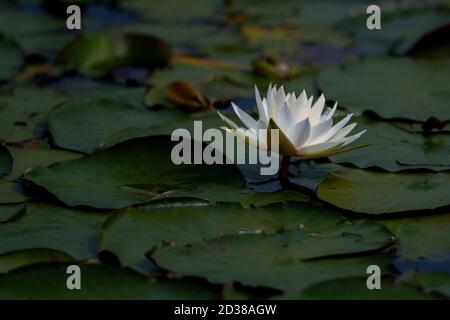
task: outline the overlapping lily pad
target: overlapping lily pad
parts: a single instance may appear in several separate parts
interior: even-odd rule
[[[7,204],[5,205],[0,205],[0,223],[5,223],[16,217],[16,216],[24,210],[25,206],[24,204]]]
[[[27,250],[15,251],[8,253],[0,255],[0,274],[9,272],[13,270],[21,268],[27,266],[33,266],[41,264],[60,262],[69,262],[73,260],[71,257],[64,253],[55,250],[41,249],[33,249]]]
[[[91,153],[98,149],[104,148],[107,139],[123,130],[133,128],[143,128],[148,135],[153,131],[155,134],[170,133],[170,130],[166,127],[185,120],[185,116],[181,113],[173,111],[163,110],[157,112],[148,111],[133,107],[127,104],[109,100],[93,100],[88,102],[84,101],[69,102],[62,105],[51,113],[49,117],[49,127],[56,144],[62,148],[74,150],[87,153]]]
[[[19,182],[13,182],[6,180],[0,179],[0,204],[16,204],[24,202],[31,198],[26,194],[22,184]]]
[[[0,82],[12,76],[18,72],[23,62],[22,52],[16,45],[3,41],[0,36]]]
[[[53,249],[69,255],[74,258],[81,260],[96,257],[97,253],[96,243],[100,226],[106,217],[105,214],[85,212],[80,210],[73,210],[42,203],[35,203],[31,204],[27,204],[26,213],[19,219],[12,223],[0,224],[0,254],[29,249]]]
[[[385,173],[346,168],[341,169],[329,175],[324,182],[320,184],[317,193],[319,198],[324,201],[328,202],[337,207],[357,212],[372,214],[384,214],[407,211],[433,209],[450,205],[450,200],[447,192],[450,185],[450,173],[417,173],[401,174]]]
[[[368,290],[366,283],[367,278],[350,278],[348,279],[337,280],[317,284],[307,288],[301,292],[295,293],[289,293],[279,297],[276,299],[299,300],[316,300],[320,299],[335,300],[410,300],[428,300],[440,298],[434,294],[427,294],[421,291],[420,287],[401,283],[396,283],[391,280],[383,279],[381,282],[381,290]]]
[[[174,165],[171,158],[171,149],[174,144],[170,142],[168,137],[154,137],[131,140],[120,144],[109,149],[81,159],[54,165],[46,169],[27,175],[27,179],[43,187],[69,205],[85,205],[98,208],[108,208],[115,209],[166,197],[191,197],[209,200],[213,202],[220,201],[239,201],[245,198],[250,191],[243,188],[244,180],[236,167],[229,165]]]
[[[270,235],[236,235],[203,242],[187,246],[169,246],[156,250],[152,256],[158,265],[175,273],[179,276],[193,276],[204,277],[213,283],[227,283],[238,282],[245,285],[256,287],[261,286],[290,291],[301,290],[311,285],[328,280],[357,276],[364,274],[368,265],[377,264],[385,273],[389,259],[388,255],[373,255],[335,259],[325,257],[336,255],[360,252],[359,245],[353,246],[363,238],[364,234],[342,232],[337,228],[332,227],[330,231],[326,229],[321,232],[315,233],[302,230],[292,230]],[[372,249],[380,248],[389,242],[389,237],[377,244]]]
[[[154,37],[140,34],[124,34],[112,31],[110,32],[82,33],[65,47],[58,57],[58,61],[70,68],[86,74],[95,75],[101,74],[122,66],[138,66],[148,68],[153,68],[165,66],[170,62],[171,56],[171,48],[164,42]]]
[[[387,220],[382,223],[391,230],[399,240],[400,247],[399,258],[405,261],[413,261],[418,260],[434,262],[441,261],[450,261],[450,239],[448,235],[450,231],[450,213],[427,216],[411,217]]]
[[[0,298],[5,299],[120,299],[217,299],[217,294],[194,282],[186,280],[158,281],[138,275],[130,271],[103,265],[81,265],[82,281],[82,290],[68,290],[66,284],[68,275],[66,271],[69,264],[57,264],[53,265],[40,266],[30,269],[24,269],[5,275],[0,275]]]
[[[12,157],[10,153],[7,148],[2,145],[0,145],[0,177],[1,177],[10,172],[12,168]]]
[[[444,134],[435,134],[425,135],[409,133],[394,126],[387,123],[370,120],[364,117],[360,117],[356,119],[359,130],[364,129],[368,130],[358,141],[362,144],[368,144],[369,146],[352,152],[331,157],[332,161],[338,163],[350,163],[355,165],[360,168],[366,168],[377,167],[392,172],[415,169],[427,169],[435,171],[450,170],[450,135]]]
[[[202,203],[175,202],[171,204],[163,205],[155,204],[144,208],[128,209],[117,212],[108,218],[102,228],[100,246],[100,250],[106,250],[115,254],[124,266],[128,266],[141,272],[147,272],[155,269],[145,255],[153,249],[168,243],[182,246],[225,235],[242,234],[272,234],[282,230],[295,230],[303,227],[308,233],[333,233],[337,236],[348,232],[349,238],[335,238],[335,242],[341,240],[355,251],[375,249],[381,245],[390,243],[389,234],[386,229],[376,224],[365,221],[351,223],[335,212],[307,204],[294,204],[253,209],[244,209],[237,205],[227,205],[213,206]],[[354,241],[350,234],[360,234],[363,240]]]
[[[82,154],[58,149],[52,149],[49,145],[43,144],[39,144],[35,145],[26,145],[22,147],[16,147],[12,146],[7,148],[11,154],[13,161],[12,171],[4,179],[12,180],[20,176],[25,173],[45,167],[57,162],[75,159],[82,157]]]
[[[444,297],[450,298],[450,277],[448,273],[418,272],[411,272],[402,277],[402,281],[409,284],[418,285],[422,287],[425,292],[434,294],[438,294]]]
[[[365,54],[370,56],[391,53],[398,55],[405,55],[415,44],[422,37],[443,25],[450,23],[450,13],[444,10],[438,12],[430,10],[429,11],[423,10],[398,10],[382,12],[382,28],[375,31],[364,27],[368,16],[365,13],[360,16],[342,21],[339,26],[344,30],[355,34]],[[441,41],[445,43],[445,36]]]
[[[64,100],[64,96],[53,90],[47,88],[25,87],[19,87],[14,90],[0,93],[0,140],[8,142],[18,142],[37,137],[41,137],[45,128],[45,117],[47,113],[59,103]]]
[[[319,85],[322,90],[327,93],[327,98],[338,102],[345,108],[363,111],[372,111],[384,118],[390,119],[395,118],[402,118],[420,121],[424,121],[433,116],[443,121],[450,121],[450,108],[448,108],[448,100],[450,96],[450,90],[447,84],[450,80],[450,63],[446,61],[424,61],[420,60],[383,58],[383,59],[362,60],[347,64],[343,69],[326,69],[319,78]]]

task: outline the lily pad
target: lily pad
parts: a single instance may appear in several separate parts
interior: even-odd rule
[[[4,35],[7,39],[12,39],[20,45],[24,49],[26,53],[52,53],[60,49],[73,35],[65,29],[65,23],[39,12],[33,12],[21,9],[14,9],[10,7],[2,7],[0,11],[0,33]]]
[[[8,205],[1,205],[0,208],[0,223],[5,223],[9,221],[14,218],[25,209],[25,205],[23,204],[12,204]]]
[[[238,282],[244,285],[255,287],[263,286],[288,291],[294,291],[301,290],[316,283],[334,279],[360,276],[365,274],[368,265],[377,264],[382,270],[386,271],[389,259],[387,255],[375,255],[340,258],[325,258],[329,256],[354,253],[383,247],[389,242],[388,238],[381,239],[388,234],[381,235],[376,245],[367,247],[363,249],[358,242],[364,237],[364,230],[360,229],[354,233],[344,226],[341,230],[333,224],[330,230],[326,228],[317,233],[300,230],[292,230],[270,235],[235,235],[202,242],[187,246],[167,246],[156,250],[152,256],[158,265],[180,276],[191,276],[204,277],[212,283],[226,283]]]
[[[160,205],[156,204],[142,208],[132,208],[119,211],[110,216],[102,227],[100,246],[100,250],[106,250],[115,254],[123,265],[145,273],[155,269],[145,254],[155,248],[167,243],[182,245],[192,244],[224,235],[241,234],[272,234],[282,230],[294,230],[302,227],[309,233],[316,233],[330,232],[335,229],[336,234],[345,233],[359,234],[365,239],[354,244],[349,236],[347,245],[351,246],[354,251],[374,249],[381,245],[390,243],[388,232],[382,226],[366,221],[360,221],[351,223],[335,212],[304,203],[290,204],[253,209],[244,209],[237,205],[227,205],[213,206],[198,202],[188,203],[184,201]]]
[[[15,45],[2,41],[0,37],[0,81],[4,80],[9,78],[18,72],[23,62],[23,58],[21,50]]]
[[[14,90],[0,93],[0,140],[8,142],[18,142],[34,138],[42,137],[45,124],[44,120],[47,113],[54,107],[65,99],[64,96],[53,90],[47,88],[27,87],[19,87]]]
[[[396,237],[399,241],[400,247],[400,259],[405,261],[424,260],[436,262],[439,261],[450,261],[450,239],[448,235],[450,231],[450,214],[440,214],[429,216],[411,217],[387,220],[381,221]]]
[[[357,169],[343,168],[329,175],[320,185],[318,189],[318,197],[322,200],[332,204],[337,207],[357,212],[372,214],[383,214],[416,210],[423,210],[439,208],[450,204],[450,200],[447,191],[450,186],[450,173],[417,173],[399,174],[374,172]]]
[[[401,277],[401,281],[405,283],[421,286],[425,292],[430,293],[439,294],[448,298],[450,298],[450,275],[447,273],[442,273],[420,272],[411,272]]]
[[[23,186],[20,182],[12,182],[5,180],[0,180],[0,204],[16,204],[21,203],[27,201],[30,197],[26,195]]]
[[[105,73],[115,68],[123,66],[137,66],[151,69],[164,66],[170,62],[171,56],[171,48],[164,42],[152,36],[139,34],[125,34],[111,31],[109,32],[81,33],[63,49],[58,58],[58,61],[70,68],[89,75],[97,75]]]
[[[12,166],[13,160],[11,155],[7,148],[2,145],[0,145],[0,177],[1,177],[7,174],[12,170]]]
[[[330,160],[336,163],[350,163],[355,165],[360,168],[378,167],[391,172],[423,168],[435,171],[450,170],[450,135],[437,133],[428,135],[414,134],[407,132],[387,123],[374,121],[364,117],[359,117],[357,120],[359,130],[366,129],[368,130],[358,141],[362,144],[368,144],[368,147],[353,151],[350,153],[330,157]]]
[[[421,291],[418,287],[401,283],[396,283],[391,280],[386,279],[382,279],[381,284],[381,290],[368,290],[366,283],[367,278],[350,278],[320,283],[307,288],[301,292],[297,293],[289,293],[275,298],[277,299],[296,300],[383,300],[429,300],[439,298],[439,296],[426,294]]]
[[[30,203],[27,206],[25,215],[13,222],[0,225],[0,254],[12,252],[19,250],[36,249],[53,249],[67,254],[76,259],[81,260],[96,257],[97,253],[97,249],[96,245],[100,226],[103,222],[106,216],[106,214],[94,213],[78,210],[73,210],[41,203]]]
[[[8,147],[13,159],[13,165],[12,172],[5,177],[5,179],[11,180],[16,178],[27,172],[30,172],[48,166],[57,162],[80,158],[82,154],[64,150],[54,149],[45,144],[39,144],[35,145],[26,145],[22,147],[13,147],[15,146]]]
[[[408,52],[422,36],[432,32],[440,26],[450,22],[450,13],[444,10],[436,11],[419,10],[395,10],[391,12],[382,12],[382,28],[378,30],[371,30],[365,27],[366,22],[368,15],[364,13],[360,16],[343,21],[338,25],[345,31],[355,34],[364,53],[370,56],[392,53],[399,55],[407,54]]]
[[[450,95],[450,88],[446,85],[450,80],[450,61],[427,61],[421,60],[415,61],[407,58],[399,59],[384,58],[367,60],[355,61],[348,64],[342,69],[327,69],[319,76],[319,86],[326,94],[329,99],[338,101],[340,105],[346,108],[364,111],[372,111],[384,118],[390,119],[395,118],[402,118],[420,121],[424,121],[433,116],[443,121],[450,121],[450,108],[448,108],[448,102]]]
[[[73,260],[66,254],[54,250],[40,249],[33,249],[31,250],[26,250],[16,251],[0,255],[0,274],[9,272],[13,270],[21,268],[27,266],[34,266],[40,264],[55,262],[68,262]]]
[[[81,271],[81,290],[68,290],[66,284],[68,275],[66,271],[69,264],[56,264],[24,269],[0,276],[0,299],[31,299],[35,300],[44,299],[91,299],[95,300],[102,299],[180,299],[214,299],[218,296],[206,288],[192,281],[186,280],[160,281],[146,278],[128,270],[116,268],[106,265],[80,265]]]
[[[145,128],[146,134],[150,134],[153,130],[155,134],[165,133],[170,134],[170,131],[164,128],[165,125],[173,126],[174,123],[179,123],[186,118],[182,113],[167,110],[153,111],[144,110],[136,108],[124,103],[107,100],[99,100],[95,101],[84,101],[66,102],[52,112],[49,116],[49,126],[51,134],[58,146],[64,148],[87,153],[91,153],[97,150],[105,147],[106,140],[115,134],[123,130],[133,128]]]
[[[167,197],[192,197],[214,201],[240,201],[250,192],[243,188],[244,181],[238,169],[231,165],[201,165],[187,164],[175,165],[171,160],[172,144],[167,137],[151,137],[128,141],[115,146],[109,149],[81,159],[59,163],[42,170],[26,175],[27,179],[43,187],[70,206],[83,205],[99,208],[117,209],[144,202]]]

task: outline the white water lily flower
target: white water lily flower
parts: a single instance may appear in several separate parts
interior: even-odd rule
[[[247,137],[246,142],[267,150],[269,133],[274,129],[279,129],[279,154],[287,156],[296,156],[307,159],[322,158],[354,149],[362,146],[344,148],[360,137],[367,130],[348,136],[357,123],[348,124],[353,114],[348,115],[334,125],[332,119],[337,107],[337,102],[333,108],[327,108],[324,112],[325,104],[325,98],[323,94],[313,103],[313,97],[308,97],[305,90],[297,97],[294,92],[285,94],[283,86],[279,88],[270,85],[267,92],[267,96],[262,99],[256,86],[255,91],[259,120],[255,120],[232,102],[232,106],[238,118],[244,124],[245,128],[240,127],[219,112],[217,112],[227,125],[227,130],[243,140]]]

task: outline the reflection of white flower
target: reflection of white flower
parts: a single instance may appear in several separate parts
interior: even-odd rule
[[[267,92],[267,97],[261,99],[259,92],[255,85],[255,94],[259,117],[257,121],[233,103],[232,106],[237,116],[246,128],[240,128],[232,121],[219,112],[219,115],[236,136],[243,138],[245,132],[249,142],[262,148],[266,149],[270,130],[279,129],[279,151],[281,155],[294,156],[311,159],[331,156],[355,148],[343,148],[360,137],[366,130],[351,136],[347,136],[357,124],[355,123],[347,125],[353,114],[349,114],[333,126],[332,118],[337,108],[337,102],[333,108],[328,108],[323,112],[325,105],[325,98],[323,94],[313,103],[313,97],[308,98],[304,90],[297,98],[294,92],[285,95],[283,85],[279,88],[270,85]]]

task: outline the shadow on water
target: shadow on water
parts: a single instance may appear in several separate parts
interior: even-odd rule
[[[450,261],[438,261],[418,260],[410,261],[397,259],[393,263],[396,269],[400,271],[401,273],[405,273],[409,271],[435,272],[450,273]]]

